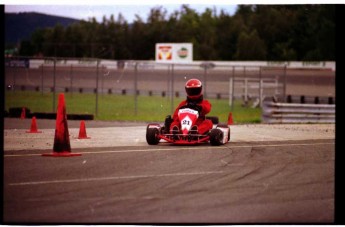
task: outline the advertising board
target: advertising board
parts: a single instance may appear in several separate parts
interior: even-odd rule
[[[156,62],[161,63],[191,63],[193,60],[193,47],[192,43],[157,43],[156,45],[155,56]]]

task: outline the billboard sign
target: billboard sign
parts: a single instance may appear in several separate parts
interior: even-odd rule
[[[192,43],[157,43],[155,52],[156,58],[156,62],[163,63],[191,63],[193,60],[193,48]]]

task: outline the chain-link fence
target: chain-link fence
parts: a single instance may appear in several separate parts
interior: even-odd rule
[[[59,92],[72,93],[95,93],[95,114],[98,115],[98,96],[106,94],[111,95],[133,95],[135,99],[134,108],[135,114],[139,111],[137,107],[137,96],[157,96],[166,97],[167,103],[170,103],[170,111],[173,112],[175,97],[185,97],[184,86],[187,80],[193,78],[200,79],[203,83],[203,92],[205,97],[209,99],[225,99],[229,101],[229,107],[233,109],[234,100],[242,99],[245,104],[252,100],[254,106],[260,106],[264,98],[270,96],[284,97],[288,95],[325,96],[335,96],[335,71],[319,69],[290,68],[285,65],[277,67],[242,65],[231,64],[226,62],[219,63],[205,62],[189,64],[159,64],[152,61],[115,61],[96,59],[66,59],[50,58],[30,59],[22,57],[18,58],[5,58],[5,89],[9,92],[29,90],[44,93],[53,92],[52,111],[55,112],[55,94]]]

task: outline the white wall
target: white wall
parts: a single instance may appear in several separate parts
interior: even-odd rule
[[[173,69],[195,69],[196,66],[200,66],[200,64],[208,62],[208,63],[212,63],[216,66],[213,70],[217,70],[217,68],[236,66],[260,67],[261,66],[266,67],[264,66],[281,67],[285,66],[288,68],[297,68],[301,69],[304,68],[323,69],[327,69],[335,71],[336,67],[336,63],[333,61],[309,62],[295,61],[276,61],[278,62],[272,61],[193,61],[192,63],[186,64],[175,64]],[[98,63],[94,60],[61,60],[56,63],[56,67],[75,65],[73,66],[95,67]],[[156,69],[165,69],[168,65],[164,63],[157,63],[154,61],[137,61],[140,62],[139,67],[147,67],[149,66]],[[43,64],[46,66],[53,66],[53,61],[49,60],[41,60],[31,59],[30,62],[30,68],[38,68]],[[100,65],[112,69],[117,69],[117,60],[101,60]],[[135,61],[126,61],[125,67],[133,67]]]

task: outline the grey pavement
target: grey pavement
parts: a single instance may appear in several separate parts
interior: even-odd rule
[[[80,121],[68,121],[70,137],[71,148],[89,148],[127,146],[147,146],[145,135],[147,122],[116,122],[88,121],[85,123],[87,136],[91,139],[78,139],[80,123]],[[296,140],[331,139],[335,139],[335,124],[240,124],[238,125],[230,125],[231,134],[230,138],[230,142],[273,141]],[[46,120],[38,119],[37,122],[38,129],[43,133],[26,133],[30,128],[31,120],[27,119],[15,119],[5,118],[4,143],[4,150],[31,150],[35,149],[41,150],[52,149],[54,141],[55,124],[55,120]],[[40,128],[41,125],[45,127]]]

